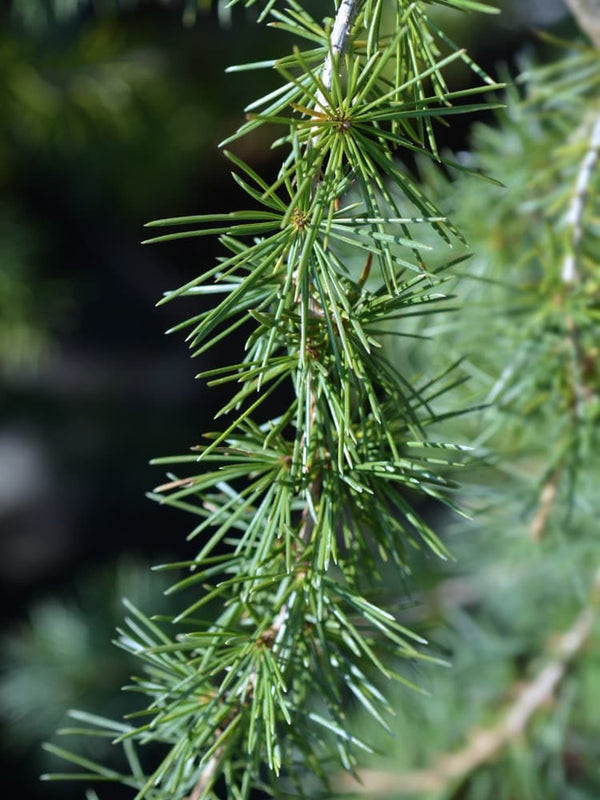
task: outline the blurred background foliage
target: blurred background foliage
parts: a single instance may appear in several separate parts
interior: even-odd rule
[[[269,74],[227,75],[224,67],[278,53],[278,35],[253,25],[252,14],[212,4],[141,0],[14,0],[0,10],[0,374],[3,412],[0,424],[0,663],[0,762],[15,797],[81,797],[81,788],[38,786],[38,774],[49,766],[39,746],[73,706],[118,716],[126,699],[114,692],[127,678],[131,665],[109,642],[121,616],[120,597],[125,594],[150,613],[167,613],[159,604],[160,578],[147,572],[148,564],[185,554],[186,519],[147,502],[143,493],[163,478],[148,466],[150,457],[185,450],[205,426],[219,401],[192,380],[199,367],[190,362],[183,343],[162,333],[180,317],[177,306],[153,307],[164,291],[193,277],[213,245],[203,241],[145,249],[139,246],[143,223],[153,218],[234,209],[240,199],[216,144],[236,127],[246,101],[266,90]],[[538,39],[534,29],[544,28],[568,37],[576,31],[561,0],[504,1],[498,18],[453,15],[451,33],[493,75],[503,63],[514,75],[518,53],[543,58],[549,47]],[[457,674],[467,675],[481,709],[496,681],[483,680],[475,646],[457,666]],[[269,172],[270,148],[260,132],[236,144],[236,151],[260,170]],[[432,720],[431,747],[447,747],[432,731],[455,737],[472,721],[464,707],[455,709],[453,720]],[[470,128],[453,125],[444,144],[456,151],[469,147]],[[496,636],[486,656],[505,646],[497,632],[469,630],[471,638]],[[451,625],[472,626],[459,603]],[[477,564],[470,539],[457,555]],[[415,724],[403,695],[399,719]],[[519,769],[519,753],[510,753],[512,768]],[[591,664],[582,680],[596,682]],[[499,597],[510,597],[511,587],[504,585]],[[102,798],[121,797],[116,787]],[[524,633],[523,652],[533,649]],[[451,199],[451,185],[439,187]],[[469,79],[459,71],[454,81]]]

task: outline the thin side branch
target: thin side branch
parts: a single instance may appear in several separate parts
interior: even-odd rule
[[[566,0],[566,3],[575,17],[582,31],[586,34],[596,47],[600,48],[600,0]]]
[[[346,51],[353,24],[363,0],[342,0],[338,9],[330,37],[330,47],[321,72],[321,79],[326,89],[331,90],[333,77],[334,59],[339,59]],[[315,112],[324,112],[327,108],[327,101],[323,92],[320,88],[316,96]],[[313,133],[313,143],[318,135],[318,130]]]
[[[322,82],[329,91],[331,87],[334,62],[334,58],[344,56],[353,24],[363,0],[342,0],[338,9],[330,37],[330,50],[324,63],[321,75]],[[324,110],[325,96],[319,91],[317,98],[316,110]]]
[[[482,765],[493,760],[506,746],[522,734],[536,712],[551,700],[570,663],[581,650],[591,635],[600,603],[600,569],[594,578],[591,602],[576,618],[570,628],[553,643],[554,658],[530,681],[521,688],[516,699],[508,708],[499,722],[487,728],[472,731],[468,742],[461,750],[441,756],[435,765],[429,768],[398,773],[374,770],[361,770],[357,773],[361,781],[359,786],[349,777],[342,778],[340,788],[347,791],[380,795],[443,791],[451,783],[459,781]]]
[[[583,234],[583,218],[588,191],[600,153],[600,115],[598,115],[593,126],[589,144],[578,175],[574,194],[567,213],[567,222],[571,228],[571,250],[565,258],[562,269],[561,276],[563,283],[570,284],[575,283],[579,279],[578,262]],[[596,0],[599,15],[600,13],[600,0]],[[600,15],[597,21],[600,27]]]
[[[529,532],[531,539],[536,542],[541,540],[551,516],[552,510],[558,489],[561,470],[560,465],[554,471],[543,487],[540,493],[538,507],[530,525]]]

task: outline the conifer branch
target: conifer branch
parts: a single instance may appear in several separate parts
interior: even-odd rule
[[[574,660],[591,637],[600,605],[600,569],[594,574],[589,604],[577,616],[568,630],[548,643],[554,657],[532,680],[515,687],[516,699],[504,712],[500,721],[490,727],[473,730],[467,738],[468,742],[461,750],[441,755],[433,767],[396,773],[385,771],[364,769],[357,772],[359,787],[350,776],[343,776],[339,782],[340,790],[372,795],[409,794],[420,792],[440,792],[464,778],[478,768],[496,758],[501,751],[523,734],[535,714],[552,699],[570,664]]]
[[[594,119],[588,144],[576,178],[575,188],[565,216],[566,222],[570,229],[569,247],[564,257],[561,270],[561,281],[567,287],[572,286],[580,281],[582,277],[579,262],[584,233],[584,214],[590,186],[594,177],[600,152],[600,113]],[[571,395],[569,405],[573,428],[578,429],[584,421],[584,407],[588,399],[588,393],[582,381],[582,374],[585,363],[585,355],[582,351],[579,340],[580,334],[572,313],[568,313],[565,320],[566,332],[565,338],[567,347],[571,355],[567,365],[569,386]],[[564,467],[564,462],[555,467],[540,493],[538,507],[529,529],[531,538],[535,541],[540,540],[551,516],[551,512],[555,501]]]
[[[153,242],[196,236],[217,236],[225,252],[196,278],[163,298],[163,303],[183,295],[222,295],[218,302],[175,327],[186,330],[195,355],[203,354],[245,323],[251,328],[241,360],[199,374],[210,385],[236,385],[215,418],[229,417],[227,424],[182,456],[159,459],[153,463],[192,465],[193,476],[170,475],[151,495],[156,501],[193,513],[197,521],[190,537],[201,543],[195,558],[162,568],[187,571],[168,591],[195,590],[192,601],[165,623],[194,623],[191,633],[167,632],[134,608],[118,643],[146,663],[135,688],[148,697],[147,718],[117,738],[162,745],[164,755],[148,776],[141,773],[132,750],[127,756],[139,798],[200,800],[213,794],[214,781],[221,775],[229,800],[246,800],[255,786],[311,771],[326,787],[329,775],[318,765],[330,754],[346,769],[353,769],[357,751],[370,746],[346,729],[345,689],[386,729],[390,704],[369,678],[369,670],[402,681],[401,673],[389,669],[384,657],[416,659],[424,642],[366,595],[384,559],[403,568],[409,544],[424,545],[443,558],[446,548],[405,495],[405,488],[452,506],[447,468],[460,465],[463,445],[429,440],[427,426],[454,414],[436,412],[438,398],[454,388],[453,366],[420,382],[402,374],[382,348],[381,336],[401,318],[429,313],[428,306],[446,298],[434,288],[445,279],[423,273],[415,225],[430,226],[447,245],[460,234],[406,172],[395,156],[406,149],[437,157],[432,119],[488,106],[484,103],[452,105],[455,100],[489,88],[490,81],[416,4],[397,3],[391,34],[382,25],[382,4],[353,0],[338,1],[331,30],[294,2],[280,9],[268,0],[260,18],[270,15],[311,48],[259,66],[273,66],[287,83],[247,107],[252,112],[230,141],[263,124],[285,125],[287,133],[277,142],[288,148],[273,184],[231,152],[235,179],[251,201],[251,209],[155,221],[151,226],[195,226],[191,229],[152,238]],[[449,92],[444,79],[445,66],[460,58],[483,80],[480,88]],[[280,397],[276,415],[258,423],[256,413],[284,382],[294,390],[290,401]],[[358,20],[365,30],[365,40],[356,39]],[[464,9],[474,4],[453,0],[449,4]],[[102,765],[87,767],[103,776]],[[407,217],[400,204],[415,211]]]
[[[334,65],[338,64],[340,59],[346,51],[353,24],[363,0],[342,0],[338,8],[331,32],[328,52],[321,71],[321,79],[323,86],[327,91],[331,91]],[[316,508],[321,485],[320,476],[308,485],[308,493],[311,498],[311,503],[306,505],[302,513],[302,521],[298,539],[308,545],[310,541],[314,524],[311,507]],[[310,316],[323,316],[323,311],[315,300],[313,293],[314,286],[309,280],[307,302]],[[326,107],[326,100],[323,89],[319,88],[316,94],[315,109],[317,113],[324,111]],[[309,393],[310,410],[309,425],[315,423],[316,399],[313,388]],[[284,604],[274,624],[274,630],[278,631],[287,611],[287,604]],[[307,145],[307,151],[315,144],[318,134],[318,129]],[[319,178],[317,169],[313,181],[313,197]]]

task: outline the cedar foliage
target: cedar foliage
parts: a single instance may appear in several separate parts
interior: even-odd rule
[[[322,793],[340,768],[356,774],[359,755],[372,752],[371,723],[399,733],[398,775],[362,769],[363,791],[447,797],[592,797],[598,783],[588,762],[592,721],[580,693],[597,672],[597,659],[586,653],[598,601],[594,569],[594,493],[598,374],[595,184],[600,135],[593,98],[598,71],[596,51],[579,47],[551,66],[529,71],[524,102],[513,88],[495,126],[478,128],[472,153],[458,161],[438,151],[435,132],[455,114],[491,108],[484,96],[498,88],[427,14],[432,4],[472,13],[492,10],[470,0],[424,3],[343,0],[321,21],[294,0],[268,1],[258,17],[295,37],[293,49],[280,59],[235,68],[274,70],[281,82],[270,94],[248,105],[246,120],[225,145],[261,126],[274,125],[282,157],[278,177],[270,184],[228,149],[234,179],[248,196],[248,210],[162,220],[149,225],[173,230],[149,241],[216,235],[224,254],[191,282],[163,298],[206,298],[199,312],[180,324],[195,357],[225,344],[235,331],[244,334],[243,354],[198,376],[210,384],[231,386],[231,397],[217,415],[218,425],[185,455],[156,460],[173,470],[151,497],[193,515],[197,553],[186,562],[160,567],[181,574],[168,592],[187,598],[173,618],[152,619],[131,604],[117,644],[144,664],[131,688],[144,702],[124,723],[74,711],[81,725],[64,732],[111,738],[122,746],[128,768],[120,772],[52,744],[47,747],[83,770],[57,777],[109,780],[131,787],[137,798],[247,798],[255,788],[276,795]],[[434,646],[413,630],[416,615],[389,602],[389,581],[403,582],[422,557],[448,558],[447,539],[461,509],[470,509],[479,537],[453,537],[459,558],[422,604]],[[408,684],[441,672],[436,656],[449,652],[460,670],[467,630],[476,631],[484,658],[497,662],[482,675],[475,648],[465,672],[477,701],[464,713],[469,694],[442,680],[411,716],[407,688],[396,704],[389,679]],[[525,742],[531,719],[554,697],[575,658],[585,677]],[[443,70],[460,60],[478,77],[474,89],[450,91]],[[464,593],[448,605],[443,591],[454,581]],[[415,157],[421,181],[397,158]],[[543,666],[537,664],[550,634],[556,638]],[[452,744],[458,735],[470,741],[460,750]],[[513,761],[493,763],[508,748]],[[482,717],[492,705],[498,719]]]

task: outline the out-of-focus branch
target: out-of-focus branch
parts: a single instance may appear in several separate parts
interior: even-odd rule
[[[567,221],[571,228],[571,249],[564,261],[561,276],[564,283],[575,283],[579,276],[578,262],[583,234],[583,218],[589,186],[592,180],[600,152],[600,114],[595,120],[590,137],[589,144],[578,175],[574,193],[567,214]],[[597,3],[599,15],[600,13],[600,0],[593,0]],[[598,21],[600,27],[600,15]]]
[[[212,785],[217,775],[217,771],[222,757],[222,748],[218,748],[205,765],[195,786],[187,800],[200,800],[201,797],[205,796],[209,789]]]
[[[600,570],[595,574],[590,604],[580,612],[569,629],[552,643],[553,658],[533,679],[520,688],[515,701],[508,707],[499,722],[492,726],[472,731],[465,746],[458,751],[441,755],[433,767],[396,773],[391,771],[361,770],[357,773],[362,783],[358,784],[348,775],[340,780],[340,788],[346,791],[379,795],[392,794],[397,795],[441,791],[451,783],[459,781],[483,764],[493,760],[502,749],[521,735],[535,713],[549,701],[566,672],[569,664],[582,648],[591,635],[600,603]]]
[[[566,0],[566,3],[575,17],[582,31],[586,34],[596,47],[600,47],[600,0]]]
[[[546,482],[543,487],[540,493],[538,506],[535,514],[531,522],[529,530],[530,536],[533,541],[540,541],[545,531],[550,518],[555,499],[557,494],[559,482],[561,474],[561,469],[557,468]]]

